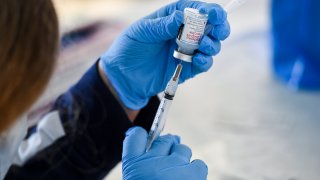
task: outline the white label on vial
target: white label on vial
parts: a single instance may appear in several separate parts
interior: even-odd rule
[[[181,41],[189,44],[198,45],[200,40],[202,37],[206,27],[207,21],[208,18],[206,14],[200,14],[198,10],[190,8],[186,8],[184,11],[184,26],[182,34],[180,40]]]

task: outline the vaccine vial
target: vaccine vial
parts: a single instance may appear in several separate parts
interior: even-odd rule
[[[178,59],[188,62],[192,62],[192,58],[195,53],[195,52],[199,47],[199,42],[201,39],[204,33],[207,23],[208,19],[208,15],[200,13],[199,10],[191,8],[185,8],[184,11],[184,21],[181,27],[180,27],[178,35],[176,39],[176,43],[178,44],[178,47],[174,52],[173,56]]]

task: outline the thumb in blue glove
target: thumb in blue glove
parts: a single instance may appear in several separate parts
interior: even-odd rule
[[[147,132],[143,128],[135,127],[128,130],[123,144],[122,165],[123,180],[143,179],[166,180],[178,180],[182,179],[195,180],[201,180],[206,179],[208,172],[207,167],[203,161],[199,160],[190,161],[192,154],[191,150],[187,146],[180,144],[179,136],[168,135],[162,136],[155,140],[150,150],[146,153],[145,149],[147,142]]]
[[[221,41],[227,38],[230,33],[230,29],[229,24],[226,19],[226,12],[218,5],[195,1],[184,1],[182,0],[177,2],[167,5],[154,13],[138,21],[132,25],[122,33],[107,52],[101,57],[100,66],[103,70],[123,103],[128,109],[138,110],[147,104],[149,98],[164,90],[167,83],[171,77],[177,65],[181,61],[173,58],[173,52],[177,47],[175,40],[179,29],[183,21],[183,10],[187,7],[196,8],[208,14],[208,23],[214,27],[200,42],[199,52],[193,58],[193,63],[188,63],[182,62],[183,68],[180,78],[180,83],[198,74],[209,70],[213,63],[212,56],[217,54],[221,48]]]

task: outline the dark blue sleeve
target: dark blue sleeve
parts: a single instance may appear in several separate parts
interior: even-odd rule
[[[107,175],[109,171],[121,161],[122,143],[126,130],[134,125],[130,121],[120,105],[105,85],[99,75],[96,63],[87,72],[76,85],[75,85],[67,92],[58,98],[53,109],[59,111],[61,121],[66,132],[66,135],[28,161],[23,167],[13,166],[7,175],[6,179],[101,179]],[[147,131],[151,125],[159,103],[158,97],[152,97],[145,108],[141,110],[134,124],[144,127]]]

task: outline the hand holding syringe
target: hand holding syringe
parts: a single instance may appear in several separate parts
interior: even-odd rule
[[[169,110],[177,89],[179,81],[180,74],[182,70],[182,66],[183,65],[179,64],[178,65],[175,72],[173,76],[168,83],[166,88],[164,92],[164,96],[162,98],[155,117],[151,128],[149,134],[146,149],[147,152],[150,148],[153,142],[161,133],[165,125],[166,117]],[[229,13],[230,13],[232,12],[243,4],[244,4],[246,0],[232,0],[225,6],[225,10]],[[184,54],[178,51],[175,51],[174,57],[175,57],[182,60],[190,61],[192,59],[192,55]],[[202,32],[203,33],[204,31],[204,27]],[[203,17],[201,20],[203,21]]]

